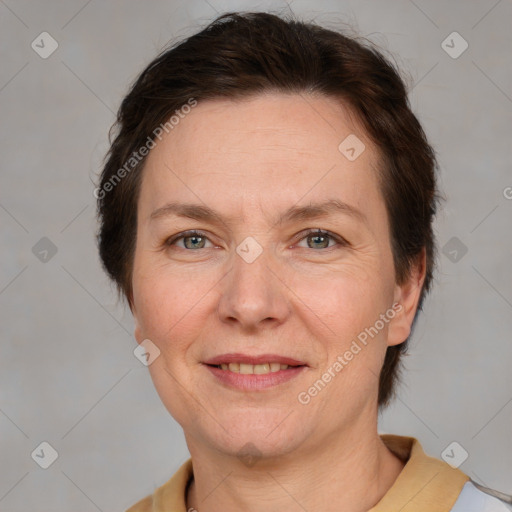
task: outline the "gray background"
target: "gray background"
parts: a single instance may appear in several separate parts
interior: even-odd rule
[[[437,282],[415,331],[400,396],[381,418],[380,431],[416,436],[429,454],[437,457],[454,440],[470,454],[460,468],[479,482],[512,494],[512,271],[512,199],[511,147],[512,81],[511,1],[316,1],[270,2],[214,0],[131,2],[0,0],[0,105],[1,111],[0,244],[0,431],[1,441],[0,511],[121,511],[166,481],[188,456],[181,429],[165,410],[153,388],[147,369],[134,356],[133,324],[129,311],[117,302],[111,286],[101,270],[94,239],[96,228],[93,188],[107,145],[107,133],[127,86],[167,42],[192,34],[226,9],[292,11],[333,28],[345,21],[393,54],[411,79],[411,102],[438,153],[441,167],[440,183],[447,200],[435,223],[440,249],[453,239],[440,255]],[[47,470],[40,468],[30,455],[43,440],[49,442],[60,455]],[[30,47],[43,30],[49,32],[60,46],[45,60]],[[461,34],[470,47],[455,60],[440,45],[455,30]],[[58,250],[45,256],[37,242],[46,236]]]

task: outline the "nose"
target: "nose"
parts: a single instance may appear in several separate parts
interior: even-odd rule
[[[236,324],[245,331],[253,331],[265,325],[281,325],[290,313],[289,291],[276,267],[271,251],[265,249],[252,263],[247,261],[237,253],[234,255],[232,268],[222,281],[221,294],[218,307],[218,312],[222,322]]]

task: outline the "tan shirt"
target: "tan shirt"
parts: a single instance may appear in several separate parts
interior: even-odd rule
[[[402,471],[392,486],[379,502],[368,512],[449,512],[452,508],[469,477],[458,469],[454,469],[443,461],[427,456],[424,452],[420,444],[415,438],[383,434],[381,438],[388,448],[406,463]],[[178,470],[171,479],[148,496],[129,508],[126,512],[187,512],[186,505],[186,497],[187,487],[193,476],[192,460],[188,459]]]

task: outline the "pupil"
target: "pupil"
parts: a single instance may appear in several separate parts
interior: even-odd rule
[[[191,241],[192,245],[192,248],[198,248],[196,244],[198,240],[201,241],[202,239],[202,237],[193,235],[194,236],[191,236],[187,237],[187,240]],[[191,247],[186,246],[188,247],[186,248],[191,248]]]
[[[327,237],[323,235],[313,235],[313,237],[312,237],[314,241],[313,243],[317,243],[318,240],[323,240],[325,242],[327,239]],[[325,243],[324,245],[321,247],[325,247]],[[320,241],[319,243],[321,243]]]

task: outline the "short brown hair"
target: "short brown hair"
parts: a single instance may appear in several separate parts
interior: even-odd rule
[[[267,13],[228,13],[220,16],[200,32],[163,51],[139,76],[122,102],[110,134],[111,144],[96,192],[100,228],[97,237],[103,267],[132,307],[132,272],[137,224],[137,203],[145,158],[132,158],[139,148],[155,139],[155,128],[161,125],[192,98],[197,101],[219,98],[244,98],[268,91],[291,93],[319,93],[340,100],[354,111],[381,156],[379,168],[379,182],[389,216],[391,241],[397,284],[403,284],[424,248],[426,252],[426,274],[413,326],[431,285],[436,253],[432,226],[437,200],[435,155],[418,120],[410,109],[406,88],[396,67],[370,42],[312,24]],[[385,406],[393,396],[400,369],[400,358],[407,348],[407,341],[396,346],[388,347],[379,381],[379,406]]]

